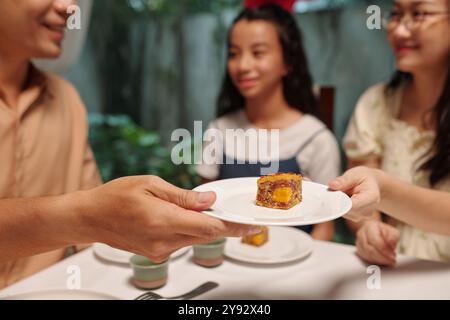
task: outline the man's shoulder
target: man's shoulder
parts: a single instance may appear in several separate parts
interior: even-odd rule
[[[60,76],[56,74],[52,73],[44,73],[49,89],[53,89],[57,92],[51,92],[54,94],[67,94],[79,96],[78,92],[72,83]]]

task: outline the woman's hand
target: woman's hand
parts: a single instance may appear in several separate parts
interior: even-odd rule
[[[367,262],[379,265],[391,266],[395,264],[396,260],[396,249],[399,239],[399,231],[395,228],[385,223],[378,221],[368,221],[358,230],[356,243],[357,249],[357,254]]]
[[[351,197],[352,203],[352,210],[344,217],[357,222],[364,218],[370,218],[373,212],[377,210],[381,199],[381,190],[380,175],[383,173],[379,170],[362,167],[356,167],[349,170],[340,177],[337,178],[329,183],[329,188],[332,190],[345,192]]]
[[[233,236],[242,236],[246,234],[259,232],[259,228],[250,226],[227,223],[204,214],[198,211],[209,209],[217,197],[212,192],[202,193],[180,189],[155,176],[123,177],[106,184],[95,189],[78,193],[80,204],[80,209],[85,237],[89,242],[102,242],[118,248],[146,256],[155,261],[165,260],[171,253],[182,247],[214,240],[220,237]]]

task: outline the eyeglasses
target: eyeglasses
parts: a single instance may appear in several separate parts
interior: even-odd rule
[[[402,24],[410,31],[414,31],[418,29],[422,26],[424,22],[429,21],[434,17],[441,16],[446,16],[450,15],[449,11],[434,12],[421,10],[415,10],[411,12],[407,13],[395,9],[391,11],[384,15],[383,20],[383,25],[388,31],[392,31]]]

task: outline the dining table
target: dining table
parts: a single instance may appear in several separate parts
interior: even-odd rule
[[[357,256],[355,246],[314,240],[311,253],[299,260],[288,263],[274,264],[255,264],[227,258],[221,265],[213,268],[206,268],[194,263],[192,249],[176,259],[170,260],[167,285],[153,291],[165,296],[175,296],[191,290],[204,282],[211,281],[218,283],[218,287],[193,299],[210,300],[253,300],[346,299],[450,299],[450,264],[423,260],[399,255],[395,267],[382,267],[371,265],[363,261]],[[90,247],[63,260],[54,265],[16,283],[0,291],[0,298],[11,298],[18,294],[38,292],[44,290],[67,289],[74,270],[79,270],[78,286],[72,290],[85,290],[108,294],[118,299],[131,300],[145,292],[132,284],[132,270],[129,265],[111,262],[100,257]]]

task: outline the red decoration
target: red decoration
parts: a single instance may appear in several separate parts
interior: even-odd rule
[[[268,4],[272,4],[270,3],[276,4],[282,7],[286,10],[292,13],[293,11],[296,0],[245,0],[245,7],[250,8],[254,8],[263,5]]]

